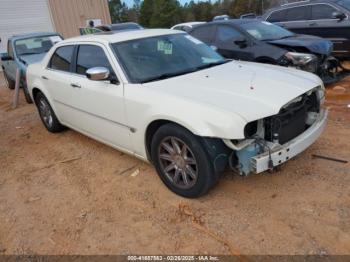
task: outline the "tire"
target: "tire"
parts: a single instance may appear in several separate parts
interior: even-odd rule
[[[26,84],[24,82],[22,85],[23,92],[25,97],[25,99],[28,104],[32,104],[33,102],[29,93],[29,91]]]
[[[8,76],[4,70],[4,76],[7,83],[8,88],[13,90],[14,88],[15,90],[15,81],[11,80]]]
[[[174,193],[187,198],[196,198],[205,194],[216,184],[218,176],[215,174],[213,164],[200,141],[200,139],[187,130],[175,124],[167,124],[160,127],[153,136],[151,146],[151,157],[159,176],[165,185]]]
[[[45,97],[43,93],[40,92],[36,94],[35,99],[35,103],[37,107],[40,117],[44,125],[49,132],[53,133],[57,133],[63,131],[65,128],[59,121],[56,116],[46,97]]]

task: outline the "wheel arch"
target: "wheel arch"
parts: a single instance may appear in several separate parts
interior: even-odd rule
[[[31,93],[34,102],[35,102],[35,98],[38,93],[40,92],[44,93],[39,89],[40,88],[34,87],[32,89],[32,95]]]
[[[165,119],[156,119],[158,120],[154,120],[150,123],[148,125],[146,129],[145,136],[145,145],[146,153],[148,161],[152,162],[151,155],[151,146],[152,140],[154,135],[161,126],[168,124],[173,124],[178,125],[190,131],[191,133],[191,130],[186,127],[185,127],[182,125],[173,121]]]

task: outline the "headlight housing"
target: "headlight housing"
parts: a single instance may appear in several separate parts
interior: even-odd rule
[[[289,60],[292,64],[294,66],[303,70],[314,73],[317,72],[317,66],[318,68],[317,62],[317,58],[315,55],[311,54],[303,53],[292,52],[288,52],[285,54],[285,58]]]

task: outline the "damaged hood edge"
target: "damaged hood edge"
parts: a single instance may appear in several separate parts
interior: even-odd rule
[[[331,41],[323,39],[318,37],[306,35],[295,35],[295,36],[283,39],[268,41],[268,43],[274,45],[282,47],[282,46],[295,47],[303,47],[307,49],[311,52],[316,54],[325,55],[329,56],[333,50],[333,44]]]

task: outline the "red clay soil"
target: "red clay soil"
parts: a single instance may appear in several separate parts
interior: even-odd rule
[[[349,109],[350,78],[328,89],[328,105],[332,108],[327,129],[320,139],[309,149],[283,166],[280,172],[272,174],[267,173],[242,177],[229,172],[225,174],[216,188],[206,196],[196,200],[187,200],[173,194],[164,186],[151,166],[71,130],[58,134],[52,134],[46,131],[39,118],[35,106],[26,104],[21,92],[19,108],[12,110],[10,104],[13,92],[6,88],[1,77],[0,95],[0,254],[233,254],[350,254],[350,163],[346,164],[311,158],[314,153],[350,160],[350,124]]]

